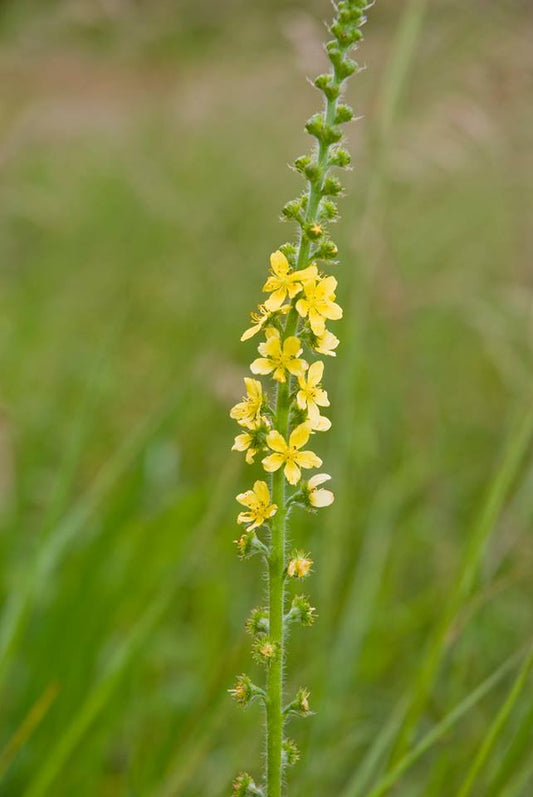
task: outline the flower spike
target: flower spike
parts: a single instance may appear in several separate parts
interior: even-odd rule
[[[251,488],[236,497],[243,508],[236,520],[245,527],[236,543],[240,559],[247,559],[259,552],[266,569],[268,605],[253,610],[244,626],[252,638],[252,656],[266,668],[266,684],[264,690],[242,674],[229,692],[239,705],[245,706],[258,697],[266,706],[267,737],[264,788],[258,787],[251,776],[242,772],[233,783],[232,797],[284,797],[284,771],[301,757],[294,742],[285,736],[285,726],[290,716],[310,716],[309,691],[301,687],[294,699],[283,708],[287,632],[290,625],[312,626],[317,614],[306,595],[287,596],[288,585],[311,576],[314,564],[308,552],[287,549],[287,526],[297,506],[314,513],[333,504],[334,493],[323,485],[332,477],[312,470],[322,467],[322,460],[308,444],[316,433],[329,431],[332,421],[321,413],[331,402],[323,383],[326,358],[336,357],[339,339],[329,327],[344,316],[337,298],[337,277],[325,272],[338,265],[338,249],[329,229],[339,218],[338,200],[345,192],[335,170],[351,168],[351,160],[343,142],[343,125],[356,118],[354,110],[342,99],[346,80],[360,69],[350,54],[360,43],[368,0],[337,0],[335,18],[329,28],[333,38],[325,47],[331,69],[313,82],[324,98],[323,110],[311,116],[304,127],[314,140],[313,152],[296,158],[293,168],[305,182],[305,189],[282,207],[282,219],[296,226],[296,241],[282,244],[269,256],[269,267],[261,289],[266,296],[251,317],[251,324],[240,337],[243,342],[258,337],[258,354],[250,365],[251,376],[245,378],[246,394],[229,412],[240,428],[232,448],[244,455],[244,461],[262,472]]]

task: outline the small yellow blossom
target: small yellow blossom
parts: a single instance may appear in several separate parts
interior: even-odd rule
[[[258,349],[262,357],[255,360],[250,367],[252,373],[265,375],[273,372],[273,378],[279,382],[286,382],[286,371],[295,376],[302,374],[308,367],[307,361],[298,358],[302,351],[302,345],[296,336],[290,336],[282,342],[279,330],[269,326],[266,330],[266,340],[259,345]]]
[[[264,445],[264,437],[267,430],[266,419],[262,417],[258,420],[247,424],[248,431],[240,434],[235,437],[234,444],[231,450],[242,452],[246,452],[245,458],[246,464],[253,464],[255,456]]]
[[[297,551],[292,554],[287,567],[287,575],[292,578],[296,578],[301,579],[307,577],[311,571],[313,563],[311,559],[307,555],[300,551]]]
[[[337,353],[333,350],[339,345],[339,340],[332,332],[325,330],[323,335],[316,337],[313,346],[316,352],[323,355],[335,357]]]
[[[266,441],[268,445],[275,453],[269,455],[262,460],[263,466],[267,472],[274,472],[284,465],[284,474],[290,484],[296,485],[301,476],[301,468],[321,467],[322,461],[314,452],[299,450],[307,443],[312,429],[308,423],[304,423],[295,428],[290,435],[288,443],[278,431],[272,430],[267,436]]]
[[[230,410],[230,417],[238,422],[241,426],[247,426],[252,425],[259,419],[263,403],[263,392],[261,382],[246,376],[244,379],[247,395],[237,404]]]
[[[321,361],[317,361],[311,364],[306,374],[298,376],[298,381],[301,389],[297,392],[296,399],[299,408],[303,410],[307,409],[309,418],[312,424],[319,423],[320,414],[319,407],[328,407],[330,404],[326,391],[322,389],[320,382],[322,378],[325,364]]]
[[[242,335],[240,339],[243,342],[249,339],[261,331],[264,325],[270,321],[275,314],[275,313],[269,311],[264,304],[262,305],[258,305],[258,312],[251,312],[251,321],[253,322],[253,326],[247,329]],[[289,311],[291,305],[287,305],[278,309],[278,312],[285,314]]]
[[[253,489],[241,494],[237,495],[237,501],[244,506],[248,508],[248,511],[240,513],[237,519],[237,523],[249,524],[246,531],[249,531],[260,526],[277,512],[277,506],[270,503],[270,491],[265,481],[255,481]]]
[[[317,474],[310,478],[304,490],[304,492],[310,505],[316,508],[320,508],[328,506],[332,504],[334,500],[334,496],[333,492],[327,489],[316,489],[323,483],[330,480],[332,478],[327,474]]]
[[[271,276],[269,276],[263,288],[263,292],[270,292],[271,296],[265,301],[264,305],[267,310],[273,312],[280,308],[287,297],[291,299],[302,290],[302,280],[310,278],[313,275],[306,269],[299,271],[291,271],[289,263],[284,254],[278,250],[270,255]]]
[[[315,277],[303,283],[304,296],[297,301],[296,308],[301,317],[308,317],[312,331],[318,338],[325,334],[325,320],[337,320],[342,318],[342,308],[334,302],[337,280],[331,276],[321,278]]]

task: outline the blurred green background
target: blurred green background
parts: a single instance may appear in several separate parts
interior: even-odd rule
[[[3,797],[72,796],[223,797],[235,772],[247,768],[259,777],[263,748],[260,708],[238,711],[226,693],[238,672],[257,674],[241,624],[264,590],[259,561],[240,563],[234,554],[236,496],[253,476],[230,449],[234,427],[228,416],[256,347],[238,341],[258,300],[269,253],[294,233],[277,221],[282,204],[300,190],[299,178],[285,166],[311,145],[302,128],[320,98],[305,78],[321,72],[326,0],[194,0],[4,0],[0,6],[0,164],[0,539],[2,607],[0,613],[0,793]],[[529,420],[533,382],[533,76],[531,3],[495,0],[379,0],[370,16],[360,60],[369,67],[350,84],[349,99],[364,118],[348,130],[356,169],[344,176],[347,192],[335,237],[343,256],[338,275],[345,320],[335,328],[343,343],[326,371],[334,429],[319,442],[338,499],[317,517],[297,516],[293,537],[318,563],[308,589],[320,617],[314,629],[293,633],[288,670],[288,687],[309,686],[316,717],[290,725],[304,758],[288,776],[293,797],[356,797],[366,793],[406,750],[391,751],[402,714],[420,691],[420,672],[430,672],[415,738],[422,738],[531,638],[533,481]],[[402,797],[456,794],[519,670],[515,660],[501,678],[397,780],[394,793]],[[479,797],[525,797],[533,792],[533,697],[530,683],[511,710],[472,789]]]

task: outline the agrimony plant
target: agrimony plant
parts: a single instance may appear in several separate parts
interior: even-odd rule
[[[229,413],[243,429],[235,439],[233,449],[244,453],[247,464],[253,464],[257,457],[271,481],[260,479],[236,499],[244,508],[236,520],[246,528],[235,544],[242,559],[260,554],[267,569],[268,605],[253,610],[245,627],[252,636],[253,657],[266,668],[266,685],[257,685],[246,675],[240,675],[230,693],[242,707],[258,699],[265,707],[267,741],[265,783],[259,787],[250,775],[242,772],[233,783],[233,796],[260,795],[282,797],[285,769],[300,757],[294,742],[285,736],[285,727],[290,717],[310,715],[309,692],[303,686],[289,702],[285,702],[284,671],[286,633],[290,624],[312,625],[316,612],[305,595],[295,594],[290,600],[285,592],[289,581],[299,582],[310,575],[313,563],[307,552],[288,549],[287,526],[292,510],[299,506],[313,512],[334,502],[333,492],[321,486],[331,478],[323,472],[304,479],[301,472],[321,467],[322,461],[308,446],[314,434],[327,431],[332,424],[320,411],[330,404],[322,383],[325,357],[335,356],[339,340],[326,325],[342,317],[342,309],[336,302],[337,279],[325,273],[326,268],[335,264],[338,250],[327,229],[339,217],[336,201],[343,188],[332,168],[349,168],[351,158],[343,146],[341,125],[353,119],[354,111],[340,100],[346,80],[360,68],[348,55],[361,41],[367,0],[344,0],[336,5],[336,16],[329,29],[334,38],[325,46],[332,70],[317,77],[314,84],[324,95],[324,109],[307,120],[306,131],[317,140],[312,154],[297,158],[295,168],[304,178],[307,186],[300,196],[284,205],[283,217],[298,224],[297,242],[284,244],[270,256],[270,272],[262,290],[269,295],[252,316],[252,326],[243,333],[242,342],[261,335],[257,357],[250,365],[251,374],[272,379],[270,389],[255,377],[244,378],[246,395]]]

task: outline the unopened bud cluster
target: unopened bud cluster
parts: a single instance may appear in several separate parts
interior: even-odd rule
[[[348,169],[352,161],[343,144],[342,125],[354,119],[354,109],[341,101],[345,80],[359,69],[349,55],[362,37],[361,28],[365,21],[366,0],[342,0],[336,7],[337,15],[330,28],[333,39],[325,46],[331,65],[330,72],[317,77],[314,84],[324,97],[323,110],[313,115],[306,124],[306,131],[317,141],[311,154],[298,157],[293,166],[306,182],[304,192],[284,205],[281,218],[295,223],[298,229],[297,242],[282,244],[270,257],[270,270],[262,289],[268,296],[251,316],[251,326],[242,334],[242,342],[259,336],[257,354],[250,366],[251,376],[244,378],[245,394],[229,413],[241,428],[232,448],[243,454],[246,464],[261,468],[261,475],[248,490],[236,496],[242,508],[236,521],[244,527],[235,545],[242,560],[260,553],[268,572],[268,606],[254,609],[245,625],[252,637],[252,657],[266,668],[266,689],[256,686],[247,675],[241,675],[230,692],[238,704],[245,706],[257,698],[267,709],[267,768],[264,787],[259,788],[248,774],[240,774],[233,783],[233,797],[263,794],[267,797],[282,797],[282,771],[300,758],[295,743],[284,736],[284,726],[289,716],[310,716],[309,692],[301,687],[292,701],[283,707],[285,646],[285,634],[289,624],[312,625],[317,613],[306,596],[297,594],[287,599],[287,584],[308,578],[314,566],[309,554],[300,550],[286,551],[286,523],[294,507],[299,506],[314,512],[333,503],[333,493],[322,486],[331,478],[327,473],[316,473],[305,479],[302,472],[320,468],[323,462],[313,449],[313,437],[329,430],[332,422],[322,411],[331,405],[323,385],[324,358],[335,357],[339,340],[328,325],[342,318],[342,309],[336,300],[337,279],[324,270],[335,263],[339,251],[328,229],[339,217],[337,201],[344,189],[333,169]]]

